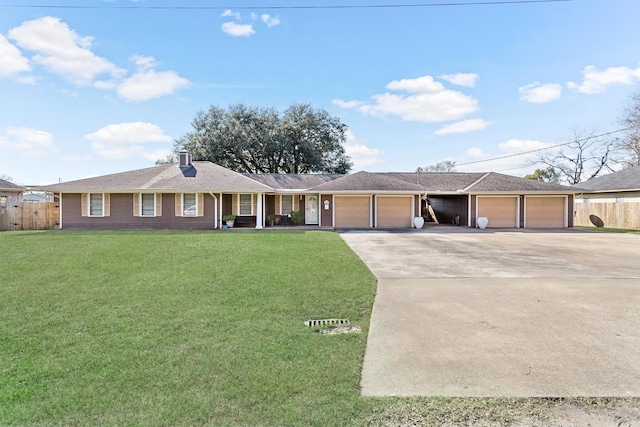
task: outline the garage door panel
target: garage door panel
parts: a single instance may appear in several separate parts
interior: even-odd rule
[[[411,197],[376,197],[377,211],[377,225],[379,228],[392,227],[411,228]]]
[[[370,228],[370,197],[361,197],[335,196],[335,227],[340,228]]]
[[[526,222],[525,226],[528,228],[563,228],[565,221],[565,199],[562,197],[526,197],[526,212],[525,216]]]
[[[478,217],[484,216],[489,219],[488,228],[515,228],[517,225],[517,198],[513,197],[478,197]]]

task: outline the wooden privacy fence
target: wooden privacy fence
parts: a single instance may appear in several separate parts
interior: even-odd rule
[[[19,202],[9,204],[4,208],[0,210],[0,231],[17,230],[48,230],[52,229],[58,224],[59,218],[59,203],[55,202]]]
[[[574,224],[576,226],[592,227],[597,226],[610,228],[627,229],[636,229],[640,230],[640,203],[636,202],[618,203],[576,203],[576,212]]]

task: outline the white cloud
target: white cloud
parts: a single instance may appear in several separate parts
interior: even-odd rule
[[[366,140],[361,140],[356,138],[352,131],[347,130],[347,139],[345,145],[345,151],[348,156],[350,156],[353,163],[353,169],[357,171],[372,165],[380,163],[383,161],[383,151],[375,148],[368,147],[366,144]]]
[[[442,135],[460,133],[466,133],[478,130],[482,130],[493,123],[480,119],[470,119],[449,124],[433,132],[437,135]]]
[[[92,147],[97,154],[108,159],[122,159],[132,157],[142,157],[151,160],[155,160],[164,157],[168,154],[169,149],[159,148],[150,148],[147,144],[160,143],[166,143],[172,141],[172,138],[168,135],[158,126],[154,124],[142,122],[129,122],[131,123],[110,124],[90,134],[85,135],[85,138],[92,142]]]
[[[586,94],[596,94],[604,92],[608,86],[617,84],[620,85],[631,85],[640,81],[640,67],[633,69],[625,66],[615,67],[610,67],[600,72],[594,65],[588,65],[583,71],[583,80],[581,84],[573,82],[568,82],[567,86],[575,91]]]
[[[499,149],[506,154],[515,154],[545,148],[550,146],[551,144],[545,142],[534,140],[511,139],[506,142],[498,145]],[[534,157],[538,155],[535,153]]]
[[[538,82],[535,82],[518,88],[522,100],[532,103],[546,103],[557,99],[561,96],[562,86],[558,84],[550,83],[542,84]]]
[[[498,152],[488,152],[480,148],[475,147],[467,150],[460,156],[454,159],[457,163],[457,169],[466,172],[490,172],[488,171],[500,172],[518,176],[523,176],[534,171],[536,167],[533,163],[540,152],[528,153],[529,151],[542,149],[553,145],[544,141],[531,140],[511,139],[497,146]],[[511,155],[521,153],[527,153],[522,155],[512,156]],[[484,161],[490,159],[496,160]]]
[[[269,15],[270,14],[261,14],[261,19],[269,28],[275,26],[279,25],[281,21],[278,17],[274,17]]]
[[[56,149],[53,140],[53,135],[49,132],[23,127],[13,127],[6,129],[5,134],[0,134],[0,148],[4,150],[12,150],[18,152],[26,157],[44,157],[49,155]]]
[[[466,87],[474,87],[476,83],[479,78],[479,75],[475,73],[458,73],[454,74],[449,74],[441,75],[438,77],[453,84]]]
[[[390,116],[398,116],[404,121],[438,122],[456,120],[478,110],[478,101],[458,91],[446,89],[442,83],[435,82],[432,76],[427,75],[414,79],[405,79],[393,81],[387,85],[387,89],[394,91],[402,91],[409,92],[409,94],[394,94],[389,92],[372,96],[374,102],[370,103],[359,101],[344,101],[337,98],[333,103],[344,108],[352,108],[364,114],[381,117]]]
[[[236,20],[240,20],[241,18],[241,16],[239,12],[233,12],[232,10],[228,9],[221,14],[222,17],[232,17],[236,19]]]
[[[134,55],[129,59],[135,63],[139,70],[147,70],[155,68],[157,64],[156,60],[152,56]]]
[[[355,109],[367,103],[359,101],[344,101],[339,99],[335,99],[331,101],[333,104],[338,106],[342,108],[351,109]]]
[[[229,35],[233,37],[249,37],[256,33],[251,24],[241,24],[233,22],[226,22],[222,24],[222,31]]]
[[[106,59],[95,55],[91,50],[92,37],[81,37],[58,18],[48,16],[25,22],[18,27],[11,29],[8,33],[9,39],[14,40],[20,48],[36,52],[32,58],[33,62],[43,65],[52,72],[79,86],[84,85],[90,85],[97,76],[107,73],[113,77],[121,77],[125,72]]]
[[[50,71],[61,76],[77,86],[90,85],[101,90],[116,90],[120,97],[129,101],[144,101],[171,94],[180,89],[190,86],[191,82],[172,71],[155,71],[157,64],[152,56],[135,55],[130,58],[138,70],[132,75],[126,78],[127,70],[117,67],[109,61],[94,54],[91,50],[92,38],[80,36],[57,18],[45,17],[23,23],[8,32],[9,38],[16,41],[19,47],[36,52],[32,59],[34,63],[42,64]],[[0,35],[0,73],[11,71],[4,63],[5,58],[19,70],[28,71],[29,64],[16,48]],[[24,76],[19,78],[20,83],[35,84],[37,78]]]
[[[23,56],[19,49],[12,44],[0,33],[0,76],[9,76],[23,72],[30,71],[31,67],[27,58]]]
[[[145,101],[172,94],[182,88],[188,87],[192,84],[188,80],[171,71],[158,72],[153,69],[156,65],[154,57],[135,55],[130,59],[138,66],[138,70],[135,74],[121,82],[117,86],[117,92],[120,97],[128,101]],[[97,82],[96,86],[104,88],[108,88],[114,82]]]
[[[159,72],[152,70],[136,73],[119,85],[117,91],[119,96],[128,101],[145,101],[157,98],[171,94],[182,88],[188,87],[192,84],[188,80],[171,71]]]

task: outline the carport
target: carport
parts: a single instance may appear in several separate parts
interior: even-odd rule
[[[467,195],[453,194],[428,194],[421,198],[421,213],[426,222],[433,222],[433,218],[429,211],[428,207],[430,205],[439,223],[443,224],[468,225],[468,208],[469,198]]]

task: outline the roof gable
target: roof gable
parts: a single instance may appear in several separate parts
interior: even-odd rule
[[[527,179],[493,172],[489,172],[464,190],[467,192],[473,193],[478,192],[541,192],[571,193],[576,192],[572,187],[540,181]]]
[[[323,192],[332,191],[380,191],[407,192],[422,192],[423,188],[420,185],[395,178],[389,174],[381,173],[371,173],[362,171],[351,175],[346,175],[342,177],[318,186],[311,189],[315,191]]]
[[[448,172],[437,172],[403,173],[391,172],[387,175],[409,182],[419,184],[424,191],[441,192],[460,192],[484,176],[486,173],[470,173]]]

